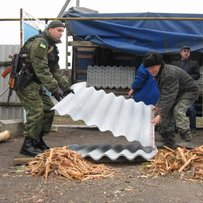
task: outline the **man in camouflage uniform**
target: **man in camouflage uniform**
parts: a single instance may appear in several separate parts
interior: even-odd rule
[[[50,96],[47,94],[47,90],[59,101],[67,94],[74,91],[69,89],[70,85],[67,79],[60,73],[59,68],[58,59],[59,61],[58,51],[56,44],[61,42],[60,39],[61,38],[65,28],[65,25],[60,21],[56,20],[51,22],[45,30],[40,34],[30,38],[24,45],[21,49],[20,54],[21,54],[20,63],[19,65],[21,70],[17,79],[16,92],[21,102],[22,106],[26,112],[26,122],[24,128],[24,133],[25,139],[21,149],[20,153],[25,154],[29,156],[34,156],[40,153],[49,148],[45,143],[43,139],[43,136],[50,131],[54,116],[54,111],[50,110],[54,105],[52,101]]]
[[[174,121],[176,122],[176,126],[178,127],[180,135],[183,140],[188,142],[191,141],[191,134],[189,124],[189,120],[186,114],[187,110],[191,105],[198,97],[199,94],[197,82],[192,78],[183,70],[176,66],[165,64],[162,59],[162,55],[158,53],[154,52],[150,52],[144,56],[143,61],[144,66],[149,68],[151,74],[156,77],[160,91],[160,98],[157,105],[156,104],[157,110],[155,117],[152,121],[155,125],[159,125],[159,131],[163,138],[164,144],[165,145],[173,149],[177,147],[174,140],[175,132],[175,128]]]

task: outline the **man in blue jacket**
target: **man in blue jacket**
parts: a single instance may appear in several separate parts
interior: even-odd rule
[[[128,96],[133,96],[133,99],[137,102],[143,101],[146,105],[151,105],[149,104],[155,105],[158,101],[160,94],[158,87],[157,81],[156,80],[152,75],[150,72],[150,69],[141,64],[137,70],[135,76],[135,78],[132,84],[131,90],[128,92]],[[156,63],[160,63],[160,61],[156,61],[154,65],[156,65]]]

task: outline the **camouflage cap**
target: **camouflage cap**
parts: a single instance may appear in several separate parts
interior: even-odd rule
[[[64,27],[65,29],[65,26],[63,22],[59,20],[55,20],[51,22],[50,22],[47,28],[49,29],[50,28],[60,27]]]

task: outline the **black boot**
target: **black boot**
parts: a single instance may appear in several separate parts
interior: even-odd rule
[[[163,137],[164,141],[163,139],[164,145],[164,146],[168,147],[174,150],[178,147],[177,146],[174,140],[174,137],[176,136],[172,135],[166,135]]]
[[[29,137],[25,137],[24,142],[21,148],[20,153],[23,154],[34,157],[35,156],[43,152],[42,150],[37,147],[37,141]]]
[[[39,148],[43,151],[48,150],[46,149],[50,149],[49,148],[46,144],[43,139],[44,133],[41,133],[39,137],[39,141],[37,147],[38,145],[38,149]]]
[[[170,140],[164,142],[164,146],[168,147],[174,150],[178,147],[177,146],[174,141],[168,141]]]

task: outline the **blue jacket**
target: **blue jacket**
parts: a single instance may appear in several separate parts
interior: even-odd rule
[[[158,87],[157,82],[153,76],[150,73],[147,68],[146,69],[142,63],[137,70],[136,73],[135,78],[132,84],[132,88],[134,91],[133,98],[136,102],[143,101],[146,105],[150,105],[150,104],[154,105],[158,102],[160,94],[159,88]]]

